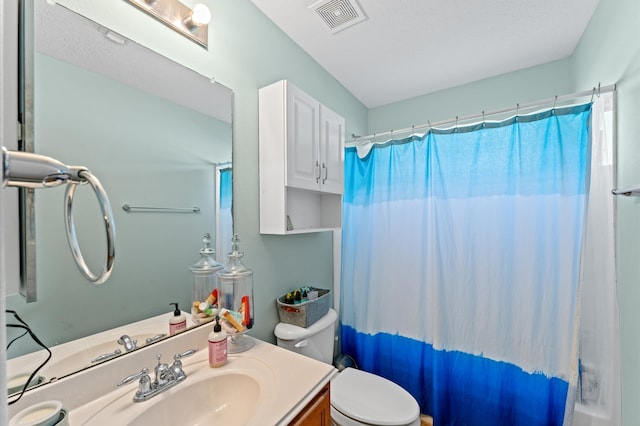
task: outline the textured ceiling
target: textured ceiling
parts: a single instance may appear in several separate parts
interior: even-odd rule
[[[334,0],[333,2],[351,1],[360,6],[367,19],[334,34],[315,10],[328,0],[251,0],[257,7],[303,49],[307,52],[365,105],[371,108],[568,57],[572,54],[597,5],[599,0]]]

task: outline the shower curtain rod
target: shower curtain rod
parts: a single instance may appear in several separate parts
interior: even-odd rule
[[[616,84],[601,87],[599,83],[597,87],[593,87],[593,89],[566,95],[558,96],[525,104],[516,104],[516,106],[493,111],[487,113],[483,112],[478,114],[469,115],[461,118],[457,117],[432,123],[429,122],[418,126],[413,126],[397,130],[375,133],[365,136],[359,136],[352,133],[352,140],[346,143],[347,146],[355,146],[360,141],[368,141],[372,143],[383,143],[382,141],[376,142],[369,139],[385,136],[413,132],[422,129],[428,129],[448,124],[463,122],[480,118],[486,119],[486,117],[516,111],[516,116],[520,110],[538,107],[542,107],[549,104],[553,104],[554,108],[558,102],[562,102],[573,99],[589,96],[593,97],[598,96],[602,93],[612,92],[616,90]]]

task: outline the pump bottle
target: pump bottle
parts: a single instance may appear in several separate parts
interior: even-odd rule
[[[209,363],[210,367],[215,368],[220,367],[226,363],[227,359],[227,334],[225,330],[223,330],[219,322],[219,317],[216,315],[216,323],[214,326],[213,331],[208,335]]]
[[[169,305],[174,305],[175,307],[173,314],[170,318],[169,323],[169,335],[173,335],[181,331],[185,330],[187,325],[185,316],[178,307],[178,303],[172,303]]]

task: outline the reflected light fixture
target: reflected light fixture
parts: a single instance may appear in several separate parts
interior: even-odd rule
[[[211,13],[209,9],[206,5],[200,3],[195,5],[193,9],[177,0],[125,0],[162,23],[205,48],[208,48],[208,25],[211,20]]]

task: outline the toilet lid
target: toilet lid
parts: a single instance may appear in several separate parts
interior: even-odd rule
[[[387,379],[359,370],[351,368],[346,368],[331,380],[331,405],[346,416],[364,423],[380,425],[405,425],[409,424],[419,417],[419,407],[415,399],[403,388]]]

